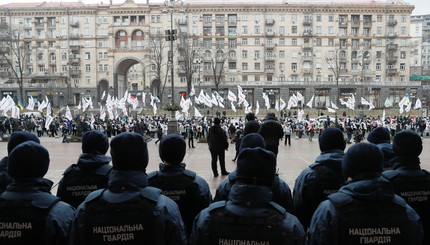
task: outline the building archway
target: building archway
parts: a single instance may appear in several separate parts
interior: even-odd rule
[[[114,71],[114,96],[118,97],[122,97],[128,88],[127,74],[129,69],[134,65],[140,63],[141,63],[139,59],[132,57],[127,57],[120,60],[115,67],[116,67]]]
[[[107,95],[109,92],[109,84],[107,80],[103,79],[98,83],[97,90],[97,101],[101,102],[105,102],[107,97]],[[103,92],[106,92],[106,96],[103,98],[102,99]]]

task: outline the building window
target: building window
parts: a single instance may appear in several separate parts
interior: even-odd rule
[[[260,39],[259,38],[255,38],[254,43],[256,45],[260,45]]]
[[[248,63],[244,62],[243,64],[242,62],[242,70],[248,70]]]
[[[328,17],[328,21],[330,22],[334,22],[334,15],[333,14],[329,14]]]
[[[293,38],[292,41],[292,46],[297,46],[297,38]]]
[[[294,34],[298,33],[297,32],[297,26],[292,26],[291,32]]]
[[[400,63],[400,70],[403,71],[405,70],[405,63]]]
[[[382,15],[377,15],[377,22],[382,22]]]
[[[257,61],[254,65],[254,70],[260,70],[261,69],[259,61],[258,63]]]
[[[85,71],[87,72],[91,72],[91,65],[90,64],[86,64],[85,67]]]
[[[291,65],[291,69],[294,71],[297,70],[297,63],[292,63]]]
[[[279,58],[285,58],[285,50],[280,50],[279,53]]]
[[[247,58],[248,56],[248,51],[246,50],[242,50],[242,58]]]
[[[91,84],[91,77],[90,76],[86,76],[85,79],[87,84]]]
[[[285,38],[280,38],[279,41],[279,45],[285,45]]]

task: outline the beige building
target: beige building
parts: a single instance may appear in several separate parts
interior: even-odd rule
[[[171,8],[161,3],[135,3],[131,0],[120,5],[107,4],[89,5],[78,2],[74,3],[10,4],[0,5],[0,28],[10,27],[22,31],[23,42],[31,46],[30,54],[26,57],[23,82],[25,95],[41,99],[47,94],[56,106],[77,103],[81,97],[92,97],[94,101],[100,101],[102,92],[107,90],[113,95],[121,97],[126,89],[137,95],[143,91],[157,94],[164,90],[163,98],[166,103],[171,101],[171,82],[168,63],[170,42],[162,38],[157,41],[163,43],[162,58],[159,75],[151,55],[155,52],[153,34],[164,34],[172,26],[180,33],[186,33],[197,49],[198,57],[192,57],[192,73],[191,80],[198,93],[201,88],[210,93],[214,86],[213,66],[215,54],[222,53],[224,58],[217,62],[222,64],[219,89],[221,95],[227,97],[227,89],[237,90],[237,85],[241,85],[245,92],[249,103],[254,104],[258,99],[262,105],[262,92],[268,93],[272,106],[280,97],[285,100],[294,93],[299,92],[308,100],[315,94],[315,106],[323,107],[354,92],[358,103],[361,96],[371,101],[378,107],[382,107],[387,96],[397,102],[408,92],[413,99],[420,94],[420,82],[410,81],[410,17],[414,6],[398,1],[391,2],[363,1],[309,1],[305,4],[299,2],[279,0],[263,1],[246,1],[242,0],[220,1],[188,0]],[[174,77],[174,99],[178,103],[180,92],[187,92],[186,59],[178,48],[176,39],[173,52]],[[0,93],[11,94],[15,97],[19,96],[19,89],[10,67],[2,59],[0,77]]]

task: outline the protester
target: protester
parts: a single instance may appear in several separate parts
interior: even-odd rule
[[[111,161],[111,157],[105,155],[109,148],[109,144],[107,135],[97,130],[91,130],[84,133],[82,137],[82,153],[79,157],[77,163],[71,165],[64,171],[63,176],[58,184],[57,195],[59,197],[63,200],[76,208],[83,202],[89,193],[98,189],[106,188],[112,167],[109,163]]]
[[[342,175],[341,166],[344,155],[344,150],[346,146],[343,133],[337,128],[333,127],[329,127],[323,131],[319,138],[319,146],[321,153],[316,159],[314,163],[302,171],[295,181],[293,201],[294,201],[294,213],[298,218],[306,229],[309,228],[311,219],[314,212],[320,203],[325,200],[329,194],[336,193],[345,181]]]
[[[328,196],[328,200],[322,202],[313,215],[309,232],[309,245],[340,244],[375,244],[379,243],[402,244],[422,244],[423,232],[420,217],[401,197],[395,195],[389,182],[381,177],[383,166],[383,155],[380,149],[371,143],[359,143],[351,146],[346,153],[342,162],[342,172],[347,177],[349,182],[336,193]]]
[[[417,212],[421,219],[424,231],[424,237],[423,244],[430,244],[430,174],[428,171],[421,169],[419,155],[421,154],[423,147],[423,143],[421,137],[417,132],[410,130],[405,130],[395,134],[393,144],[394,158],[390,160],[393,164],[393,170],[383,171],[382,176],[388,179],[392,185],[396,194],[400,196]]]
[[[74,214],[74,208],[68,204],[63,202],[57,197],[53,196],[50,192],[53,182],[47,179],[43,178],[48,171],[50,160],[48,151],[37,142],[30,140],[16,146],[9,154],[8,167],[8,173],[14,179],[0,196],[0,244],[67,244],[67,233]]]
[[[283,243],[302,245],[305,241],[305,233],[302,226],[294,215],[287,213],[285,209],[272,201],[272,193],[270,187],[274,180],[276,169],[276,155],[272,152],[259,147],[242,149],[238,157],[237,176],[237,182],[232,186],[228,201],[223,201],[215,202],[201,212],[195,219],[192,232],[190,238],[190,245],[221,244],[285,244]]]
[[[284,135],[282,126],[277,120],[274,113],[268,113],[266,117],[264,122],[261,124],[259,132],[263,137],[266,145],[266,149],[267,149],[271,151],[277,155],[278,153],[279,140],[284,137],[282,136]]]
[[[162,162],[159,165],[159,171],[155,171],[148,174],[149,186],[152,186],[161,189],[163,194],[175,201],[178,205],[187,230],[187,234],[191,234],[192,223],[197,214],[211,203],[212,199],[208,183],[194,172],[190,170],[186,170],[186,164],[182,162],[186,153],[186,144],[183,138],[177,134],[170,134],[162,138],[159,145],[159,155]]]
[[[98,244],[110,242],[127,242],[153,244],[187,244],[185,229],[177,204],[169,198],[161,194],[161,190],[148,186],[148,180],[145,172],[148,162],[148,151],[146,142],[141,135],[130,132],[125,132],[114,137],[110,144],[113,167],[107,188],[92,192],[78,208],[71,228],[69,244]]]
[[[218,177],[219,175],[217,168],[217,161],[219,160],[222,175],[227,175],[230,173],[226,170],[225,163],[225,151],[228,150],[229,145],[226,133],[221,127],[220,124],[221,122],[219,118],[214,118],[214,126],[210,127],[207,139],[209,148],[211,155],[211,165],[214,177]]]

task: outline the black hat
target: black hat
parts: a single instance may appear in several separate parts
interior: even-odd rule
[[[10,154],[13,149],[18,145],[24,142],[29,141],[33,141],[37,143],[40,143],[40,141],[38,137],[32,133],[25,131],[15,131],[10,135],[7,146],[8,154]]]
[[[344,150],[346,146],[346,142],[345,141],[344,136],[341,130],[335,127],[329,127],[323,131],[319,137],[319,143],[320,151],[323,152],[330,150],[333,150],[338,149],[343,151]]]
[[[160,158],[168,163],[173,164],[180,164],[184,158],[186,151],[186,143],[184,139],[178,134],[168,134],[170,135],[163,136],[160,141],[159,148],[159,154]]]
[[[383,168],[383,154],[381,150],[375,145],[370,143],[358,143],[351,146],[346,152],[342,162],[342,171],[345,177],[352,177],[353,179],[364,178],[373,178],[378,177],[381,175]]]
[[[215,119],[214,117],[214,125],[220,125],[221,121],[217,116]]]
[[[240,146],[240,150],[244,149],[245,148],[251,148],[260,147],[264,149],[266,146],[264,139],[260,134],[256,133],[252,133],[245,135],[242,139]]]
[[[112,139],[110,145],[111,149],[110,152],[112,159],[113,169],[122,170],[132,170],[145,171],[148,164],[148,153],[147,144],[144,139],[142,135],[136,133],[130,132],[125,132],[118,135]]]
[[[36,142],[32,141],[27,141],[22,143],[15,147],[9,155],[8,164],[8,172],[10,176],[16,179],[23,178],[28,178],[43,177],[47,173],[49,166],[50,159],[48,151],[43,146]]]
[[[267,113],[267,114],[265,118],[265,120],[275,120],[276,122],[277,119],[275,113],[271,112]]]
[[[84,153],[88,153],[97,152],[104,155],[108,151],[109,145],[108,139],[107,135],[98,130],[91,130],[86,132],[85,132],[82,137],[82,152]]]
[[[390,134],[387,128],[385,127],[377,127],[370,132],[367,137],[367,141],[374,144],[389,143],[390,143]]]
[[[276,172],[276,157],[274,153],[270,151],[264,149],[260,147],[254,148],[245,148],[240,151],[237,162],[237,167],[236,171],[238,180],[244,180],[248,183],[259,184],[271,185]]]
[[[258,133],[260,128],[260,126],[259,122],[255,120],[251,120],[251,121],[246,122],[244,129],[244,135],[246,135],[250,133]]]
[[[400,156],[419,156],[421,153],[423,148],[422,141],[422,140],[418,133],[412,130],[405,130],[399,132],[395,134],[393,142],[393,150],[395,155]]]

